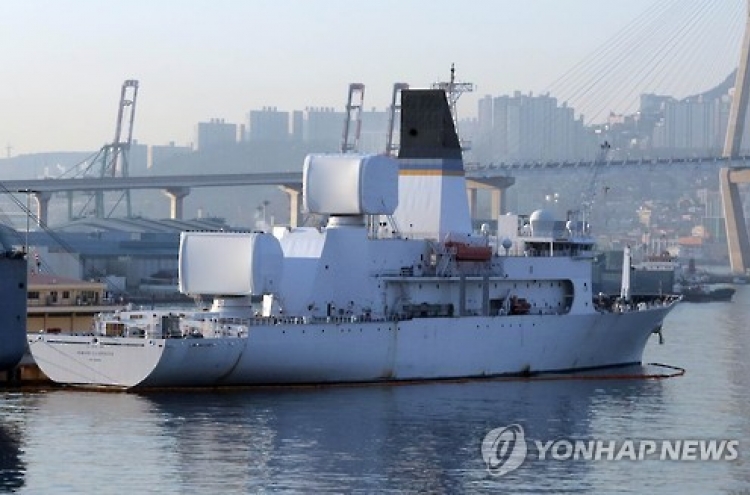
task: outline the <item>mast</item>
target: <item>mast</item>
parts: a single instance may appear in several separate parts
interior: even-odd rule
[[[457,82],[455,75],[455,64],[452,62],[450,72],[450,80],[446,82],[437,82],[432,84],[432,89],[440,89],[445,91],[451,113],[456,131],[460,136],[458,123],[459,121],[457,111],[457,103],[461,95],[467,92],[473,92],[475,87],[473,83],[463,82]],[[470,142],[461,139],[462,149],[466,150],[470,148]]]

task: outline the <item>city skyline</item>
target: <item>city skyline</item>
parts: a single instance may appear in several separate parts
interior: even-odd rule
[[[549,0],[475,1],[460,7],[445,1],[377,2],[347,2],[336,0],[320,3],[289,0],[242,2],[194,0],[173,4],[141,0],[107,3],[103,13],[101,4],[92,0],[65,1],[33,0],[6,2],[3,14],[12,21],[0,33],[0,61],[7,72],[0,95],[0,144],[3,157],[36,152],[96,149],[113,138],[120,87],[126,78],[140,80],[134,137],[145,144],[187,144],[193,140],[195,125],[217,117],[240,125],[250,110],[270,106],[289,111],[315,105],[343,110],[349,82],[365,83],[365,108],[386,109],[393,83],[403,81],[420,88],[449,78],[450,64],[456,63],[458,80],[476,83],[476,92],[461,98],[460,117],[475,115],[479,98],[488,95],[551,91],[564,74],[656,3],[652,0],[610,1],[605,6],[593,0],[570,0],[563,4]],[[729,67],[712,67],[715,76],[686,81],[685,92],[698,92],[726,76],[736,55],[728,52]]]

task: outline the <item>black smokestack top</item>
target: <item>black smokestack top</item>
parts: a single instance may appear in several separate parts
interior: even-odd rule
[[[455,129],[449,105],[444,91],[440,89],[404,89],[401,94],[401,124],[399,158],[456,159],[462,159],[461,147]]]

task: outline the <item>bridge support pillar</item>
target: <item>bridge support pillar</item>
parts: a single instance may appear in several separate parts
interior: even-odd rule
[[[186,187],[174,187],[163,190],[170,199],[170,218],[179,220],[183,219],[183,200],[190,192],[190,188]]]
[[[37,202],[37,225],[40,227],[46,226],[48,222],[49,207],[49,203],[52,196],[52,192],[42,191],[34,192],[34,196]]]
[[[477,187],[467,187],[467,192],[469,207],[469,211],[470,217],[472,221],[476,218],[477,203]]]
[[[94,191],[95,205],[95,218],[105,218],[104,203],[104,191]]]
[[[287,185],[283,185],[279,188],[289,196],[289,216],[290,214],[289,227],[295,228],[299,226],[300,208],[301,207],[300,200],[302,191],[300,186]]]
[[[491,210],[493,214],[493,219],[497,221],[499,216],[506,212],[505,195],[504,189],[493,189],[490,191],[491,195]]]
[[[73,218],[73,191],[67,191],[66,193],[67,209],[67,220],[72,222]]]
[[[750,168],[738,169],[722,168],[719,175],[720,179],[720,187],[724,213],[729,259],[732,272],[745,274],[750,264],[750,241],[744,218],[742,202],[737,184],[750,182]]]
[[[498,177],[474,178],[467,178],[467,193],[469,200],[470,213],[473,220],[476,211],[477,195],[478,189],[482,189],[489,190],[491,195],[491,220],[494,221],[496,226],[500,216],[505,212],[505,190],[512,186],[515,182],[515,177],[499,176]]]

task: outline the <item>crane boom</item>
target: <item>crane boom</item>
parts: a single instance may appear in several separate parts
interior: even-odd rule
[[[129,79],[124,82],[121,89],[114,140],[102,148],[102,163],[100,176],[123,177],[129,177],[129,159],[133,133],[137,97],[139,82],[133,79]],[[96,217],[104,218],[104,203],[103,192],[96,192]],[[132,217],[130,191],[126,189],[122,194],[126,201],[127,216]],[[125,121],[127,124],[127,134],[124,140],[122,134]],[[122,200],[121,196],[117,203]]]

